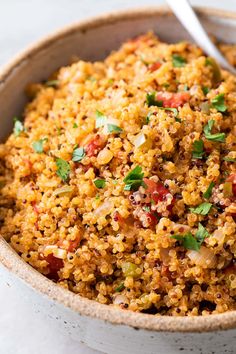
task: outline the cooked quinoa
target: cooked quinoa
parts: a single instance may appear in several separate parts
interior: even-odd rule
[[[15,119],[14,131],[4,144],[0,145],[0,206],[1,234],[24,260],[50,279],[73,292],[102,303],[130,310],[159,315],[186,316],[206,315],[236,309],[236,202],[236,79],[229,72],[220,69],[214,60],[205,56],[201,49],[187,42],[168,44],[161,42],[151,32],[125,43],[102,62],[86,62],[81,60],[62,68],[45,83],[32,85],[27,89],[32,100],[26,107],[21,119]],[[231,61],[235,64],[236,47],[223,45],[222,49]]]

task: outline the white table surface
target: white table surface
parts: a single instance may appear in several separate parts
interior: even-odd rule
[[[31,43],[50,32],[72,22],[102,13],[118,9],[123,9],[140,6],[156,5],[164,2],[160,0],[81,0],[0,0],[0,65],[4,64],[15,54]],[[44,322],[36,316],[32,314],[26,303],[23,307],[18,294],[12,292],[10,288],[8,289],[2,284],[0,278],[0,354],[98,354],[98,352],[88,348],[84,345],[76,343],[66,338],[47,323]],[[190,1],[194,4],[211,7],[216,7],[236,11],[236,0],[199,0],[197,1]]]

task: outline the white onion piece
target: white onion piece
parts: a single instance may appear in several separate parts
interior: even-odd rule
[[[203,268],[214,268],[216,264],[216,257],[213,252],[213,251],[203,246],[202,245],[199,251],[189,250],[187,253],[187,255],[195,265],[200,266]]]
[[[118,305],[122,304],[122,303],[126,304],[124,303],[128,303],[128,300],[126,296],[122,295],[118,295],[114,298],[113,303],[113,304]]]
[[[59,248],[58,248],[53,251],[53,255],[57,258],[61,259],[65,259],[67,256],[67,251],[63,249]]]
[[[134,141],[134,146],[137,148],[141,147],[146,141],[146,136],[142,133],[141,133],[137,135]]]
[[[111,211],[113,207],[113,203],[111,201],[107,200],[99,206],[95,211],[94,209],[94,214],[99,217],[102,216],[106,216],[106,215],[110,214]]]

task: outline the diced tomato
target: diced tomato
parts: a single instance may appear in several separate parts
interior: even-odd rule
[[[96,156],[100,150],[104,147],[105,143],[103,138],[98,134],[96,134],[85,147],[85,151],[87,156],[89,157]]]
[[[144,183],[145,183],[147,187],[145,191],[145,192],[147,195],[147,202],[151,204],[152,200],[156,203],[157,203],[160,201],[164,201],[166,198],[167,194],[170,194],[169,190],[166,188],[165,188],[163,184],[159,182],[156,182],[147,178],[144,178]]]
[[[115,211],[113,217],[114,221],[119,222],[117,223],[122,223],[124,220],[118,211]]]
[[[163,105],[163,107],[177,108],[181,106],[185,103],[189,101],[190,96],[188,92],[179,92],[175,93],[167,92],[158,92],[156,95],[156,99],[157,101],[161,101]]]
[[[151,228],[156,226],[158,223],[158,218],[154,213],[150,212],[146,212],[146,216],[149,223],[149,227],[151,227]]]
[[[227,182],[232,182],[232,190],[235,197],[236,197],[236,173],[232,173],[234,174],[229,175],[227,179]]]
[[[161,63],[160,62],[156,62],[152,64],[150,64],[150,65],[148,69],[149,69],[149,71],[153,72],[157,70],[161,67]]]
[[[79,237],[77,238],[73,241],[69,241],[69,245],[67,249],[69,253],[70,252],[74,252],[75,250],[78,246],[80,242],[81,238]]]
[[[49,272],[47,275],[47,277],[54,280],[58,280],[59,276],[58,275],[58,271],[62,268],[64,264],[62,259],[56,258],[52,253],[42,259],[44,259],[48,262],[48,266]]]

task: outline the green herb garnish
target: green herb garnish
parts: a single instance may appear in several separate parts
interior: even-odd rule
[[[185,66],[186,62],[186,60],[181,56],[177,54],[173,54],[172,57],[172,63],[174,67],[181,67]]]
[[[211,131],[214,125],[215,121],[211,119],[212,120],[209,120],[206,126],[205,125],[203,130],[206,138],[206,139],[211,141],[220,142],[225,142],[225,133],[221,133],[211,134]]]
[[[115,292],[120,292],[125,289],[124,283],[121,283],[116,289],[115,287]]]
[[[37,141],[33,142],[32,146],[35,152],[39,153],[43,153],[43,143],[47,141],[48,139],[46,138],[42,138],[44,139],[41,139]]]
[[[174,113],[174,116],[175,118],[179,116],[178,115],[179,113],[177,108],[163,107],[161,107],[159,108],[167,111],[170,111]]]
[[[136,190],[141,186],[146,187],[146,186],[143,180],[144,174],[142,171],[142,170],[141,166],[136,166],[133,170],[132,169],[124,179],[125,185],[124,189],[125,191]]]
[[[145,123],[148,124],[149,124],[151,115],[154,113],[150,112],[149,112],[146,117],[145,119]]]
[[[147,93],[146,98],[146,102],[149,108],[151,106],[156,106],[161,107],[163,106],[163,102],[161,101],[156,100],[156,92],[154,91],[150,93]]]
[[[106,183],[107,182],[103,179],[97,179],[95,180],[94,181],[94,185],[99,189],[101,189],[105,187]]]
[[[86,155],[85,150],[83,147],[78,147],[80,148],[75,148],[72,155],[72,161],[76,162],[80,162]]]
[[[211,182],[208,187],[206,191],[204,192],[203,196],[205,199],[209,199],[211,197],[213,188],[214,188],[215,184],[214,182]]]
[[[123,131],[119,126],[112,124],[107,124],[107,128],[109,133],[121,133]]]
[[[205,96],[206,95],[209,93],[210,90],[211,89],[205,86],[201,88],[203,89],[202,90]]]
[[[217,110],[217,111],[221,112],[225,112],[227,110],[227,106],[225,105],[224,94],[218,94],[218,95],[214,97],[211,101],[212,107],[216,108]]]
[[[60,158],[57,158],[56,161],[57,170],[56,172],[59,177],[64,181],[66,181],[68,179],[70,172],[71,171],[70,166],[68,162]]]
[[[193,145],[192,156],[194,159],[202,159],[205,153],[204,150],[204,145],[203,140],[200,139],[201,140],[199,140],[194,141]]]
[[[212,203],[207,202],[203,202],[203,203],[194,208],[190,208],[190,211],[193,213],[201,215],[207,215],[210,210],[212,206]]]
[[[176,239],[181,242],[182,242],[183,247],[187,248],[186,249],[199,251],[200,247],[203,242],[205,238],[209,236],[209,234],[208,232],[200,222],[198,225],[198,229],[195,235],[195,237],[189,232],[183,235],[174,235],[170,237]]]
[[[227,162],[236,162],[236,158],[224,157],[223,160]]]
[[[144,211],[149,212],[151,211],[150,207],[148,206],[144,206],[143,209]]]
[[[13,131],[15,136],[19,136],[22,132],[25,132],[25,129],[23,123],[16,117],[13,118],[14,126]]]
[[[73,128],[78,128],[78,127],[77,123],[74,123],[73,126]]]

